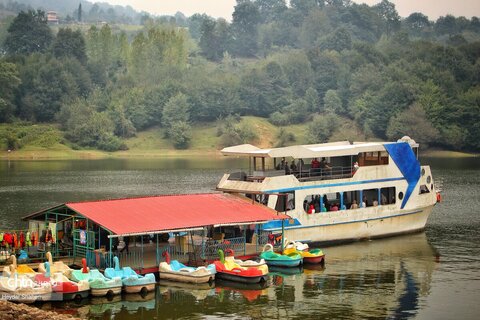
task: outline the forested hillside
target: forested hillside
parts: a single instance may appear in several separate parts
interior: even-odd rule
[[[7,23],[0,24],[1,57],[0,64],[0,122],[12,123],[12,130],[1,131],[4,148],[21,148],[22,131],[13,129],[23,124],[55,123],[63,130],[66,143],[76,148],[92,147],[110,151],[128,148],[124,141],[147,129],[156,128],[178,148],[189,148],[192,142],[192,126],[211,126],[219,137],[220,146],[262,140],[262,133],[249,123],[241,120],[241,116],[263,117],[279,128],[276,145],[304,142],[317,143],[340,138],[353,140],[368,139],[397,139],[406,134],[424,144],[447,149],[478,151],[480,144],[480,19],[448,16],[432,21],[420,12],[401,19],[393,3],[385,0],[374,6],[339,0],[272,0],[238,0],[231,22],[197,14],[186,19],[181,13],[169,18],[145,17],[141,31],[132,33],[115,24],[95,24],[86,29],[84,24],[74,23],[50,27],[43,11],[23,11]],[[292,127],[305,123],[308,130],[300,135]]]

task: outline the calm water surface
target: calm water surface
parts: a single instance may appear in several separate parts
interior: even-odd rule
[[[143,297],[136,295],[117,297],[110,301],[103,299],[91,299],[78,304],[45,304],[38,306],[91,319],[218,319],[222,318],[241,319],[365,319],[480,319],[480,158],[452,159],[429,158],[421,161],[432,165],[435,180],[443,185],[443,202],[435,207],[424,233],[326,248],[327,260],[326,269],[293,269],[287,274],[280,270],[273,273],[266,287],[244,287],[231,283],[217,283],[212,287],[196,287],[161,284],[155,292]],[[0,229],[22,227],[20,217],[40,209],[67,201],[127,197],[145,195],[212,191],[223,173],[234,169],[248,166],[243,161],[232,159],[227,160],[197,158],[187,159],[42,161],[0,161]]]

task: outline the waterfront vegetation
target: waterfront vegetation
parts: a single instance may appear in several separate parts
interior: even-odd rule
[[[480,22],[478,18],[445,16],[433,21],[419,12],[401,19],[392,2],[384,0],[374,6],[343,1],[294,0],[287,6],[283,0],[238,1],[231,22],[198,14],[188,17],[179,13],[172,17],[139,16],[129,19],[112,16],[99,26],[91,14],[72,12],[67,24],[49,26],[42,11],[21,11],[29,8],[0,5],[4,17],[0,24],[0,141],[1,157],[32,158],[74,158],[79,157],[188,155],[214,152],[224,146],[243,143],[254,143],[262,147],[344,140],[395,140],[406,134],[422,144],[433,148],[477,153],[480,147]]]

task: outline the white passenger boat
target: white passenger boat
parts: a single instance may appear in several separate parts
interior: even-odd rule
[[[351,143],[347,141],[312,145],[301,145],[279,148],[263,149],[247,144],[225,148],[221,152],[225,155],[249,158],[249,170],[224,175],[216,188],[224,192],[244,194],[256,201],[280,212],[284,212],[292,218],[285,221],[271,221],[263,225],[263,231],[275,235],[284,231],[284,236],[295,241],[321,243],[344,242],[388,236],[424,230],[428,218],[439,197],[436,191],[429,166],[421,166],[418,160],[418,144],[407,136],[398,141],[390,143],[378,142]],[[279,239],[271,235],[269,239]]]

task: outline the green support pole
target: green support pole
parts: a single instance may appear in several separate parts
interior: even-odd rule
[[[58,219],[58,215],[56,212],[55,217],[55,222],[56,220],[55,225],[55,254],[58,258],[59,254],[58,245],[57,246],[58,240],[58,225],[57,227]]]
[[[143,234],[141,237],[141,254],[142,252],[141,264],[142,270],[144,267],[144,257],[143,242]]]
[[[110,267],[112,264],[112,238],[109,238],[109,250],[107,259],[108,263],[108,267]],[[111,233],[110,234],[111,236]]]
[[[159,255],[158,240],[158,232],[156,235],[156,265],[159,265],[160,261]]]
[[[202,246],[202,259],[205,259],[205,239],[207,235],[207,227],[204,227],[203,229]]]
[[[246,228],[245,228],[243,233],[244,241],[244,256],[246,256],[246,248],[247,244],[246,237]]]
[[[284,225],[285,219],[282,219],[282,236],[281,249],[281,253],[283,253],[284,249],[284,232],[285,230]]]

